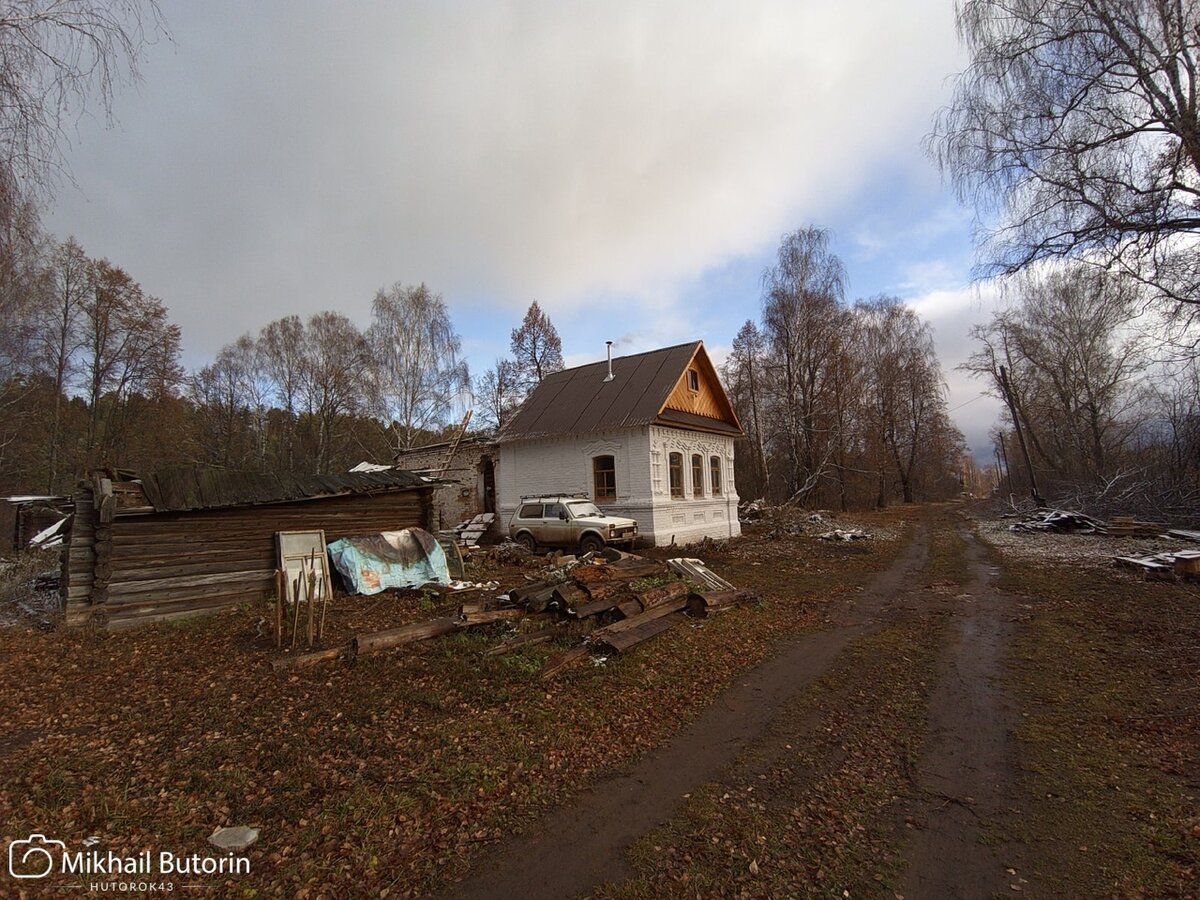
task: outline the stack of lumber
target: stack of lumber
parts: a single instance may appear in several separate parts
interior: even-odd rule
[[[282,657],[271,664],[278,670],[339,658],[349,659],[442,636],[466,628],[498,622],[519,626],[534,623],[544,627],[519,633],[488,651],[488,655],[498,655],[552,640],[564,624],[579,621],[591,626],[577,645],[547,660],[541,676],[549,679],[595,652],[623,653],[690,618],[700,619],[732,607],[745,596],[695,558],[660,562],[623,553],[614,560],[597,560],[568,569],[551,570],[544,580],[531,582],[494,599],[462,603],[459,616],[420,622],[381,632],[358,634],[342,647]],[[703,587],[695,592],[688,581]]]
[[[1142,536],[1151,537],[1163,533],[1168,527],[1165,523],[1139,520],[1130,516],[1112,516],[1109,521],[1105,530],[1111,535],[1118,536]]]
[[[1196,542],[1200,542],[1200,531],[1195,531],[1183,529],[1171,529],[1165,533],[1169,537]]]
[[[1155,554],[1142,557],[1124,556],[1113,557],[1114,565],[1142,570],[1147,578],[1172,579],[1179,577],[1190,580],[1200,578],[1200,550],[1181,550]]]
[[[462,523],[454,528],[459,544],[469,548],[477,548],[481,537],[489,529],[495,518],[495,513],[483,513],[476,516],[467,522]]]

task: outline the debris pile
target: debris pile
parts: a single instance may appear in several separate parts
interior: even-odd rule
[[[458,618],[446,617],[380,632],[357,634],[343,647],[277,658],[271,665],[278,670],[339,658],[354,658],[455,632],[460,629],[498,622],[517,624],[542,623],[542,628],[515,635],[488,651],[488,655],[500,655],[530,644],[545,643],[561,633],[558,629],[569,622],[592,624],[579,644],[547,661],[541,677],[550,678],[596,651],[620,654],[688,619],[701,619],[728,609],[749,596],[712,572],[700,559],[682,558],[663,562],[609,549],[579,558],[566,556],[555,559],[539,578],[492,599],[462,603]]]
[[[756,500],[740,503],[738,507],[738,515],[740,520],[745,522],[756,521],[762,518],[768,509],[768,504],[762,499],[756,499]]]
[[[1129,516],[1112,516],[1103,530],[1107,534],[1117,536],[1153,537],[1163,533],[1168,527],[1165,523],[1139,520],[1135,517]]]
[[[1173,580],[1178,577],[1188,580],[1200,580],[1200,550],[1179,550],[1160,553],[1143,557],[1119,556],[1113,558],[1114,565],[1142,570],[1147,578]]]
[[[1106,533],[1106,524],[1102,521],[1078,512],[1055,509],[1053,510],[1040,510],[1009,526],[1010,531],[1072,533],[1090,534],[1095,533]]]
[[[838,540],[843,541],[866,540],[872,536],[860,528],[854,528],[850,529],[837,529],[820,534],[820,539],[830,541]]]
[[[463,523],[456,526],[453,530],[459,544],[464,547],[471,549],[478,548],[480,539],[487,531],[495,519],[495,513],[482,513]]]

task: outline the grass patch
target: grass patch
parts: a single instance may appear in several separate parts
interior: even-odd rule
[[[1048,895],[1190,896],[1200,881],[1200,781],[1200,695],[1195,682],[1200,660],[1200,592],[1191,585],[1124,582],[1061,566],[1015,563],[1007,568],[1000,584],[1026,599],[1027,621],[1015,639],[1012,687],[1023,709],[1017,733],[1024,768],[1027,803],[1025,843],[1029,846],[1036,876]]]
[[[0,653],[0,817],[11,834],[43,833],[76,848],[90,834],[119,856],[147,847],[204,853],[206,837],[219,825],[254,825],[262,835],[251,851],[252,879],[211,886],[222,896],[250,890],[293,897],[318,886],[330,896],[425,893],[464,873],[480,852],[595,780],[671,737],[737,675],[760,661],[790,635],[819,626],[824,606],[849,594],[892,561],[902,543],[881,541],[850,561],[808,537],[768,542],[752,535],[704,554],[709,566],[738,586],[758,590],[762,602],[676,629],[601,667],[579,666],[548,686],[539,679],[541,664],[558,647],[543,645],[492,658],[482,652],[502,640],[504,626],[482,628],[359,660],[353,667],[331,664],[274,675],[266,666],[275,653],[258,626],[268,607],[227,610],[206,618],[126,632],[7,630]],[[326,630],[333,645],[354,634],[447,614],[458,602],[454,597],[385,594],[369,598],[335,598]]]

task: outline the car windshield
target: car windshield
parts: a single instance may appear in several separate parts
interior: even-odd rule
[[[586,502],[573,502],[568,504],[573,517],[577,518],[582,517],[598,516],[602,517],[603,513],[598,509],[594,503],[588,501]]]

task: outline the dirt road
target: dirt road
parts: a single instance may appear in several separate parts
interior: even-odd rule
[[[1011,627],[1006,618],[1010,602],[990,588],[989,566],[973,538],[967,543],[970,581],[965,593],[951,599],[928,590],[924,572],[930,553],[930,528],[921,526],[897,561],[853,600],[831,611],[826,629],[799,637],[726,690],[691,726],[625,772],[598,783],[525,834],[501,846],[476,866],[476,875],[450,888],[449,896],[561,898],[588,894],[603,885],[617,885],[632,875],[625,853],[640,837],[675,816],[685,796],[714,779],[740,755],[767,740],[768,727],[786,705],[828,671],[847,647],[899,619],[941,614],[953,622],[929,695],[929,737],[914,778],[918,800],[912,802],[910,828],[897,837],[910,840],[904,884],[908,896],[985,897],[1019,880],[1006,871],[1020,864],[1012,849],[986,828],[996,815],[1011,808],[1015,772],[1009,727],[1012,713],[997,678]]]
[[[1010,838],[1012,817],[1019,815],[1016,792],[1017,770],[1012,732],[1014,709],[1001,684],[1003,657],[1013,630],[1014,600],[999,593],[991,584],[997,572],[986,562],[982,548],[972,535],[965,533],[970,579],[966,591],[949,604],[952,622],[950,639],[939,660],[938,677],[929,700],[929,736],[914,779],[922,797],[911,817],[918,823],[907,855],[909,866],[904,883],[904,894],[914,897],[971,898],[1022,889],[1024,865],[1020,849]]]

